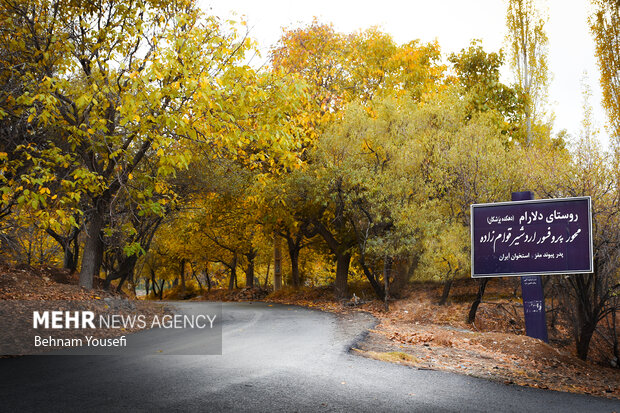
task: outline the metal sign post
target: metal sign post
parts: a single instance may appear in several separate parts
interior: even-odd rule
[[[540,339],[548,343],[548,333],[546,323],[546,316],[544,296],[544,292],[542,284],[542,279],[540,275],[521,276],[522,299],[523,303],[525,324],[526,330],[526,335],[531,337]],[[513,192],[511,197],[512,201],[533,200],[534,198],[533,193],[529,191],[523,192]]]

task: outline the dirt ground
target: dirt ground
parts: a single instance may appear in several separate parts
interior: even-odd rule
[[[495,280],[489,283],[473,325],[466,323],[467,314],[477,290],[475,283],[465,280],[454,285],[448,305],[438,306],[437,301],[441,293],[441,286],[425,284],[411,286],[403,298],[390,302],[390,310],[386,313],[383,303],[375,300],[355,305],[351,302],[338,302],[330,298],[331,289],[306,290],[296,293],[290,291],[269,295],[267,301],[302,305],[336,312],[357,311],[368,311],[381,321],[353,351],[363,356],[418,368],[448,371],[518,385],[620,399],[620,369],[602,366],[593,361],[585,362],[577,358],[567,325],[560,320],[554,320],[554,328],[549,330],[550,344],[528,337],[525,332],[521,299],[515,294],[519,289],[514,280]]]
[[[603,366],[594,361],[584,362],[576,357],[568,326],[561,320],[555,320],[549,332],[550,344],[524,336],[523,310],[518,295],[518,285],[512,280],[495,280],[489,283],[474,324],[466,324],[466,317],[476,292],[476,284],[467,279],[454,284],[448,305],[438,306],[437,300],[441,292],[441,286],[430,284],[411,285],[401,299],[389,301],[389,311],[385,311],[383,302],[363,298],[357,302],[334,300],[332,288],[303,288],[299,290],[285,289],[271,294],[265,289],[215,290],[194,298],[222,301],[254,301],[258,300],[299,305],[335,312],[367,311],[373,314],[380,322],[353,351],[364,356],[417,368],[449,371],[489,379],[506,383],[620,399],[620,369]],[[10,267],[0,263],[0,300],[38,301],[53,300],[84,301],[98,309],[112,308],[122,313],[136,310],[151,315],[170,311],[158,303],[132,300],[128,297],[98,288],[88,291],[77,286],[77,277],[61,270],[50,268]],[[28,312],[27,304],[15,302],[14,317],[26,317]],[[358,297],[370,297],[367,293],[352,286]],[[100,330],[101,337],[108,337],[112,333]],[[123,334],[134,331],[128,328]]]
[[[3,327],[0,335],[4,341],[13,343],[12,348],[19,347],[27,354],[34,352],[32,338],[24,326],[32,325],[32,311],[42,309],[42,303],[53,301],[55,310],[90,310],[102,314],[118,314],[123,315],[144,314],[147,327],[154,316],[170,312],[169,308],[159,303],[136,301],[127,296],[102,289],[100,284],[94,290],[84,290],[78,286],[77,275],[69,275],[67,271],[49,267],[16,267],[0,264],[0,315],[5,318],[2,322]],[[93,329],[84,330],[74,329],[53,331],[55,338],[70,338],[83,337],[85,332],[96,338],[115,338],[141,329],[137,326],[117,329]],[[46,347],[46,351],[55,349],[52,347]],[[42,334],[48,330],[42,329]]]

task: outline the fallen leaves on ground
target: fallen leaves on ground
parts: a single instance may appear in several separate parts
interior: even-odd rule
[[[519,385],[577,393],[587,394],[620,399],[620,370],[601,367],[581,360],[537,339],[507,333],[464,331],[438,325],[411,325],[384,319],[379,326],[372,330],[364,341],[357,346],[360,353],[372,358],[394,362],[418,368],[448,371]],[[395,353],[405,354],[409,357],[395,357]]]
[[[134,300],[121,294],[99,288],[88,290],[83,289],[77,285],[77,275],[72,275],[67,271],[49,267],[42,267],[34,268],[25,266],[17,267],[0,264],[0,299],[4,306],[4,311],[10,311],[11,321],[1,333],[6,337],[10,337],[12,341],[18,343],[23,339],[28,341],[18,348],[24,348],[27,353],[32,346],[30,334],[22,327],[32,323],[32,311],[41,309],[41,303],[50,302],[62,307],[53,309],[67,311],[88,309],[99,314],[116,314],[125,316],[138,313],[144,315],[148,327],[154,316],[171,313],[167,306],[157,303]],[[120,329],[88,329],[88,335],[98,338],[113,338],[141,330],[137,325]],[[83,337],[84,329],[54,330],[54,338],[70,338]],[[54,349],[49,346],[46,350]],[[42,329],[42,334],[47,330]],[[96,285],[102,285],[99,281]],[[5,305],[10,302],[10,306]]]
[[[620,370],[582,361],[573,354],[573,346],[566,326],[559,323],[550,334],[552,345],[526,336],[520,300],[513,292],[517,287],[515,280],[500,280],[490,283],[473,325],[467,324],[466,319],[475,291],[475,285],[459,282],[453,289],[450,305],[439,306],[435,303],[442,287],[422,284],[412,286],[404,298],[390,302],[390,311],[386,312],[382,302],[374,300],[357,305],[333,299],[332,290],[327,288],[290,290],[268,296],[268,301],[302,306],[340,313],[363,311],[372,313],[380,322],[353,351],[365,356],[418,368],[448,371],[517,385],[620,399]]]

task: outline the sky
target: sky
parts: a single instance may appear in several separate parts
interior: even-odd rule
[[[471,39],[481,39],[486,52],[496,51],[505,46],[505,22],[506,0],[418,0],[400,1],[394,0],[366,1],[318,0],[303,2],[272,0],[200,0],[203,9],[221,17],[229,18],[233,11],[239,19],[243,15],[250,28],[250,34],[258,43],[261,54],[260,63],[266,61],[270,49],[278,40],[284,27],[292,28],[307,25],[316,16],[321,22],[332,23],[337,31],[350,32],[377,25],[397,42],[402,43],[417,39],[427,42],[437,39],[444,55],[459,51],[469,45]],[[588,26],[587,17],[590,13],[589,0],[540,0],[539,4],[547,8],[549,19],[546,29],[549,40],[549,66],[551,78],[547,111],[554,116],[554,133],[565,129],[574,137],[579,136],[583,114],[583,83],[588,84],[592,92],[590,103],[593,108],[593,123],[599,130],[599,139],[604,147],[608,147],[608,134],[605,128],[606,118],[601,103],[599,72],[594,54],[594,44]],[[503,72],[503,82],[512,83],[513,78],[507,64]]]

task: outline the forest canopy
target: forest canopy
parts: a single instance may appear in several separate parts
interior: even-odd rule
[[[574,324],[577,346],[583,359],[598,322],[618,310],[620,285],[620,152],[616,142],[603,151],[590,125],[588,94],[584,91],[583,132],[580,136],[554,135],[544,106],[548,83],[546,19],[529,0],[511,0],[507,11],[508,49],[488,51],[478,39],[463,50],[444,53],[437,42],[425,43],[416,39],[400,44],[379,27],[344,34],[318,19],[304,26],[284,29],[265,66],[254,68],[246,62],[257,49],[244,22],[225,21],[202,11],[193,0],[117,2],[68,2],[49,0],[0,0],[0,252],[7,262],[54,265],[78,272],[80,285],[88,289],[96,283],[115,288],[145,286],[147,294],[163,298],[165,288],[194,289],[331,285],[337,298],[348,299],[352,282],[363,283],[380,299],[397,296],[408,282],[425,280],[443,283],[446,300],[453,280],[470,277],[469,206],[474,203],[507,201],[513,191],[533,190],[539,198],[591,195],[594,212],[595,272],[553,281]],[[618,124],[618,33],[618,2],[595,0],[596,13],[589,18],[603,75],[601,82],[612,128]],[[515,81],[507,84],[499,76],[503,65],[512,65]]]

